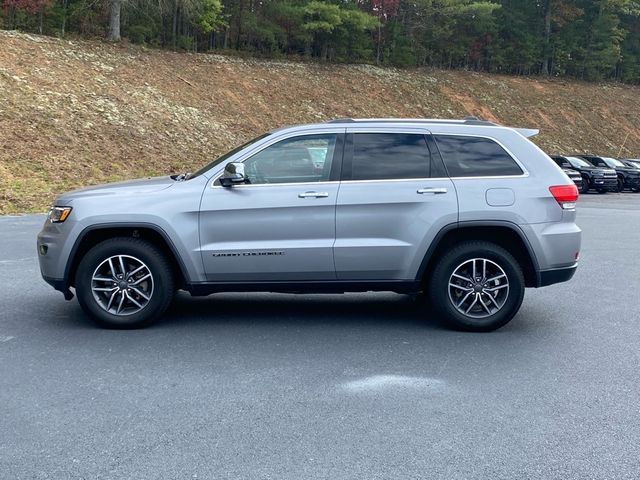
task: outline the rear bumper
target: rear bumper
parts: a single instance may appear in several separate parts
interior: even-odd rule
[[[539,287],[547,286],[558,283],[569,281],[574,275],[577,269],[577,263],[569,267],[558,268],[549,270],[544,270],[539,272]]]

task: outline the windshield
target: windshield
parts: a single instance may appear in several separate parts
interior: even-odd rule
[[[628,160],[626,160],[626,163],[630,166],[640,169],[640,161]]]
[[[240,151],[262,139],[271,134],[269,133],[265,133],[239,146],[219,157],[215,160],[193,173],[189,174],[186,178],[188,180],[196,177],[200,175],[226,160]]]
[[[620,161],[616,159],[608,157],[603,157],[603,159],[608,166],[613,168],[616,167],[625,167],[625,165]]]
[[[585,160],[577,157],[566,157],[569,162],[575,167],[577,166],[586,167],[592,167],[594,166]]]

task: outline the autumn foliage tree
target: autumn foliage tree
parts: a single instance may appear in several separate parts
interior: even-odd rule
[[[38,16],[38,27],[39,33],[43,33],[43,23],[45,11],[51,6],[54,0],[3,0],[3,10],[11,22],[15,17],[16,13],[22,12]]]
[[[570,76],[587,80],[612,79],[640,84],[640,0],[0,0],[0,26],[63,36],[70,32],[91,37],[102,36],[117,42],[122,36],[131,42],[161,47],[197,51],[232,49],[254,55],[269,57],[288,55],[332,62],[367,62],[386,65],[468,69],[520,75]]]

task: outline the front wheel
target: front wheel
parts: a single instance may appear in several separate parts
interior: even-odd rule
[[[521,267],[512,255],[500,246],[485,241],[463,242],[450,250],[438,261],[429,284],[429,297],[436,311],[445,322],[457,329],[480,332],[492,331],[507,324],[518,311],[523,300],[525,284]]]
[[[618,178],[617,185],[617,192],[619,192],[619,193],[624,191],[624,179],[620,178]]]
[[[100,325],[107,328],[140,328],[150,325],[164,313],[173,298],[174,288],[173,275],[168,261],[154,245],[141,239],[126,237],[119,237],[106,240],[91,248],[81,260],[76,275],[76,293],[81,307]]]
[[[583,176],[582,179],[582,184],[580,189],[580,193],[583,194],[585,194],[589,192],[590,186],[589,178],[585,176]]]

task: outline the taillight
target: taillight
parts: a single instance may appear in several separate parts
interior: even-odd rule
[[[554,198],[563,209],[575,209],[578,196],[578,190],[574,183],[573,185],[566,185],[550,186],[549,189]]]

